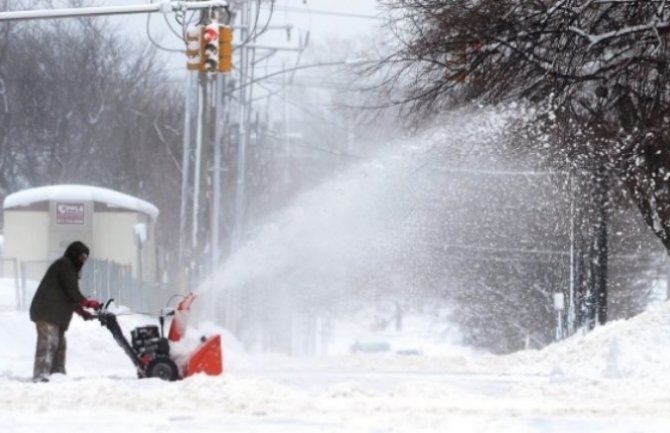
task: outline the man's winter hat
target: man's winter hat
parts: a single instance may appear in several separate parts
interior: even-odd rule
[[[78,271],[80,270],[83,265],[78,258],[83,254],[90,255],[89,249],[83,242],[79,241],[74,241],[67,247],[64,256],[68,258],[75,266]]]

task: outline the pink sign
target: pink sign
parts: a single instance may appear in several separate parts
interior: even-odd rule
[[[84,203],[68,203],[56,202],[56,224],[61,225],[81,225],[85,224],[85,207]]]

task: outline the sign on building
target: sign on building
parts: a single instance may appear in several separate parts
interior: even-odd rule
[[[85,204],[80,202],[56,202],[56,225],[85,225]]]

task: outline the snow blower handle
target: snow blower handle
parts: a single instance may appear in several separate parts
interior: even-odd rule
[[[109,311],[108,310],[109,306],[115,299],[111,298],[104,303],[100,303],[98,307],[92,317],[99,320],[102,326],[108,326],[107,324],[111,322],[116,322],[115,314]]]
[[[104,307],[103,304],[100,304],[100,306],[98,309],[98,311],[107,311],[107,310],[109,306],[114,300],[115,299],[111,298],[105,303],[104,302]]]
[[[176,310],[173,308],[163,308],[162,310],[161,308],[160,316],[165,317],[175,316]]]
[[[108,312],[109,305],[115,300],[111,297],[109,300],[104,303],[99,303],[97,307],[96,309],[95,307],[95,313],[94,317],[99,318],[102,316],[109,314],[113,314]]]

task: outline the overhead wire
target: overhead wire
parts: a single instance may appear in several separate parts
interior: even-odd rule
[[[161,45],[155,40],[151,34],[149,27],[149,18],[147,18],[146,33],[149,40],[152,45],[161,51],[170,52],[180,53],[184,51],[180,49],[169,48]]]
[[[330,124],[330,125],[342,130],[348,130],[347,127],[336,123],[327,118],[320,115],[315,112],[296,103],[286,98],[281,95],[277,96],[283,101],[292,106],[296,108],[300,111],[313,117],[323,122]],[[272,92],[268,87],[261,83],[256,84],[261,87],[267,91]]]
[[[179,49],[170,48],[163,46],[156,41],[152,35],[150,30],[151,16],[153,14],[147,14],[146,25],[145,30],[148,38],[151,44],[158,49],[162,51],[169,52],[176,52],[181,53],[183,50]],[[176,34],[178,38],[182,37],[172,29],[168,22],[168,28]],[[152,5],[155,2],[152,0],[149,1]],[[165,19],[167,23],[167,18],[165,18]]]
[[[288,12],[305,13],[311,15],[321,15],[336,16],[344,18],[356,18],[376,20],[383,20],[384,17],[372,15],[360,14],[347,12],[331,11],[329,10],[311,9],[307,4],[305,9],[297,7],[287,6],[279,6],[279,8],[283,10]]]
[[[270,10],[266,22],[263,27],[260,31],[256,33],[255,37],[257,37],[263,35],[268,29],[272,18],[274,14],[275,2],[275,0],[271,0]],[[260,0],[259,0],[259,4],[258,8],[260,14]]]
[[[240,43],[237,48],[238,48],[247,44],[255,37],[255,33],[257,28],[260,16],[260,10],[261,0],[256,0],[257,5],[256,10],[253,27],[249,31],[247,36],[245,40]]]
[[[183,4],[182,7],[176,11],[175,16],[175,20],[181,27],[182,33],[180,37],[186,44],[186,34],[190,25],[197,21],[195,18],[197,11],[188,11]],[[190,12],[190,18],[189,14]]]
[[[297,138],[291,138],[292,143],[300,147],[315,150],[333,155],[342,157],[355,158],[361,158],[361,156],[356,155],[349,153],[336,150],[316,145],[309,141],[303,139]],[[283,136],[274,134],[270,132],[268,136],[273,139],[283,139]]]
[[[180,39],[184,38],[183,37],[183,34],[181,34],[176,30],[173,28],[171,23],[168,19],[168,18],[166,14],[163,14],[163,18],[169,30],[176,36]],[[176,21],[176,17],[175,15],[175,19]]]

